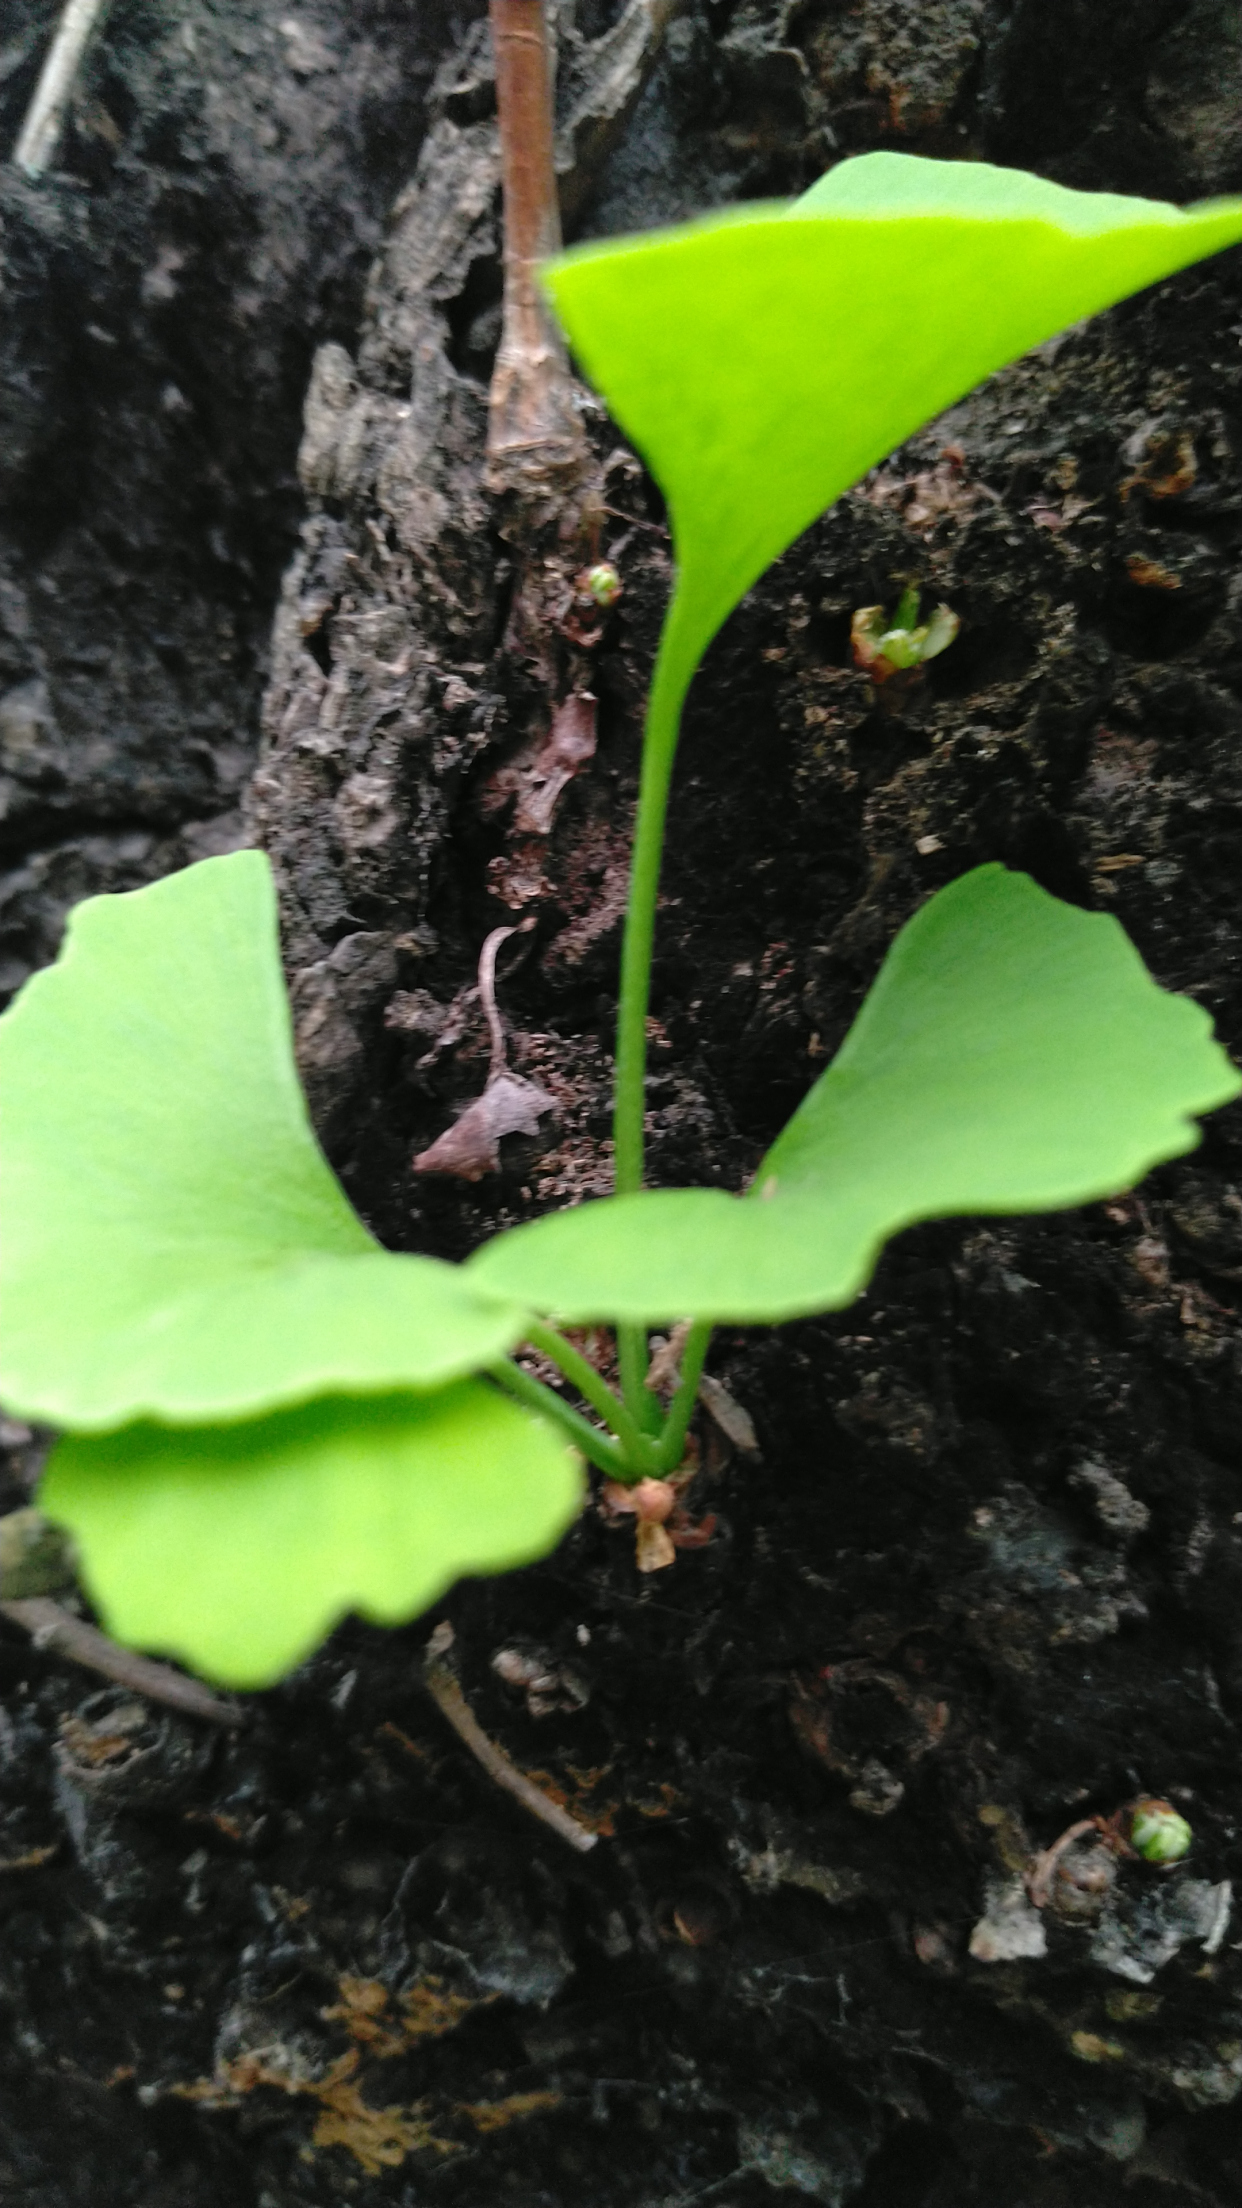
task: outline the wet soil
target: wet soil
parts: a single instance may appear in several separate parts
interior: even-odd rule
[[[1236,2201],[1242,2182],[1242,1993],[1234,1887],[1242,1866],[1242,1107],[1215,1115],[1201,1150],[1113,1203],[1039,1221],[950,1223],[903,1236],[851,1311],[772,1334],[721,1330],[711,1365],[757,1424],[758,1460],[703,1420],[693,1510],[716,1517],[712,1540],[643,1578],[628,1535],[592,1510],[545,1565],[450,1596],[461,1684],[486,1730],[600,1836],[580,1858],[496,1793],[420,1683],[429,1618],[388,1636],[351,1623],[224,1739],[0,1639],[0,2196],[26,2208],[320,2203],[757,2208],[776,2194],[862,2208],[1171,2208]],[[605,623],[564,599],[550,644],[526,618],[557,598],[502,538],[482,484],[483,399],[496,327],[495,157],[485,47],[467,25],[397,9],[117,4],[59,174],[36,189],[5,179],[4,821],[6,982],[51,953],[65,904],[253,836],[277,863],[302,1063],[324,1140],[365,1215],[390,1244],[461,1254],[496,1226],[607,1185],[607,1060],[638,717],[669,570],[659,497],[601,413],[590,415],[624,595]],[[933,887],[992,857],[1123,921],[1161,982],[1195,995],[1242,1052],[1242,618],[1242,274],[1228,255],[1041,349],[918,438],[818,524],[737,612],[694,690],[679,768],[656,973],[650,1130],[653,1177],[737,1186],[843,1034],[893,932]],[[573,228],[608,231],[806,182],[834,155],[880,144],[1027,163],[1070,183],[1184,196],[1242,185],[1242,30],[1225,4],[820,5],[683,11],[667,26],[587,8],[562,30],[562,182]],[[411,1163],[482,1083],[488,1050],[471,984],[482,937],[527,915],[500,982],[516,1065],[556,1096],[557,1117],[474,1187],[415,1175]],[[915,584],[957,610],[962,635],[920,684],[878,696],[848,663],[850,613]],[[1151,1792],[1193,1825],[1190,1857],[1160,1872],[1081,1834],[1032,1908],[1021,1875],[1067,1828]],[[589,680],[598,748],[547,807],[548,682]],[[16,11],[3,122],[14,130],[51,11]],[[32,1454],[8,1427],[14,1501]]]

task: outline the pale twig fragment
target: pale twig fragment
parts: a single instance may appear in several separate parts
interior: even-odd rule
[[[698,1398],[725,1438],[742,1455],[758,1455],[759,1449],[757,1434],[751,1416],[721,1382],[706,1374],[700,1378]]]
[[[444,1624],[437,1628],[427,1646],[423,1674],[426,1687],[450,1725],[490,1778],[528,1811],[579,1852],[589,1852],[597,1843],[597,1837],[560,1805],[543,1793],[480,1728],[447,1658],[454,1638],[451,1626]]]
[[[485,940],[480,955],[478,969],[478,986],[480,1001],[488,1028],[491,1051],[488,1080],[495,1079],[507,1066],[507,1054],[504,1033],[496,1002],[495,989],[495,974],[496,960],[501,944],[520,930],[515,926],[502,926],[492,931]]]
[[[29,1633],[36,1648],[83,1665],[153,1701],[183,1713],[230,1729],[244,1725],[246,1716],[238,1706],[217,1698],[198,1682],[168,1666],[153,1661],[124,1648],[50,1599],[38,1597],[0,1602],[0,1615]]]
[[[680,1384],[680,1361],[693,1324],[691,1320],[683,1320],[676,1325],[667,1340],[657,1339],[644,1384],[653,1392],[675,1392]]]
[[[65,116],[90,41],[106,14],[108,0],[67,0],[13,152],[13,162],[31,181],[40,177],[52,163],[58,147]]]

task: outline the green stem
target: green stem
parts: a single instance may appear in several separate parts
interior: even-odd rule
[[[643,1181],[647,1023],[655,920],[668,800],[680,719],[687,681],[677,661],[683,656],[667,649],[675,631],[671,613],[656,662],[646,717],[642,766],[622,958],[617,1033],[614,1133],[616,1194],[638,1191]]]
[[[634,1478],[620,1443],[604,1434],[542,1382],[508,1359],[502,1359],[489,1368],[490,1376],[518,1400],[559,1426],[568,1434],[577,1448],[599,1469],[615,1479]]]
[[[684,1451],[687,1432],[697,1397],[698,1388],[712,1331],[711,1321],[698,1321],[691,1327],[681,1358],[681,1382],[671,1404],[660,1439],[659,1472],[665,1474],[674,1471],[680,1463]]]
[[[670,785],[687,678],[681,667],[682,653],[668,649],[675,633],[676,601],[664,628],[648,701],[627,913],[622,953],[617,1032],[614,1113],[614,1185],[617,1195],[639,1191],[643,1180],[647,1025],[656,910]],[[617,1327],[617,1342],[623,1393],[629,1412],[639,1425],[650,1429],[653,1400],[644,1386],[649,1362],[646,1328],[632,1322]]]
[[[618,1361],[625,1402],[632,1417],[650,1426],[650,1412],[648,1407],[654,1399],[644,1385],[649,1364],[649,1354],[646,1326],[633,1322],[623,1322],[616,1326]]]
[[[591,1406],[619,1440],[627,1458],[637,1465],[653,1453],[626,1407],[591,1364],[558,1330],[543,1322],[533,1321],[527,1326],[527,1340],[555,1363],[568,1381]]]

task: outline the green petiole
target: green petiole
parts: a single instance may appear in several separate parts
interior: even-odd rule
[[[643,1179],[647,1023],[655,919],[669,792],[686,683],[663,647],[656,664],[645,724],[643,758],[623,948],[618,1016],[614,1113],[615,1191],[620,1195],[640,1190]]]
[[[610,1477],[624,1481],[638,1476],[630,1469],[621,1443],[595,1426],[542,1382],[512,1361],[504,1359],[489,1367],[490,1376],[519,1401],[560,1427],[588,1460]]]
[[[492,1366],[492,1377],[528,1406],[553,1419],[597,1468],[627,1485],[645,1477],[664,1477],[680,1464],[712,1327],[701,1321],[690,1330],[681,1362],[682,1378],[667,1415],[661,1419],[656,1396],[645,1390],[656,1423],[652,1432],[641,1431],[622,1402],[585,1357],[553,1327],[533,1321],[526,1338],[546,1355],[606,1423],[604,1433],[541,1381],[508,1359]]]
[[[681,1358],[681,1380],[662,1428],[659,1447],[659,1471],[666,1475],[677,1469],[684,1452],[687,1433],[697,1398],[699,1383],[713,1329],[710,1321],[698,1321],[690,1329]]]
[[[550,1325],[535,1321],[527,1329],[527,1339],[553,1361],[578,1393],[587,1401],[617,1438],[631,1463],[646,1468],[653,1453],[649,1442],[628,1409],[588,1360],[562,1335]]]
[[[686,680],[662,646],[657,658],[645,722],[642,768],[622,954],[618,1012],[614,1107],[614,1188],[618,1195],[636,1192],[643,1184],[647,1026],[655,922],[669,795]],[[621,1324],[616,1331],[624,1400],[640,1424],[647,1424],[653,1399],[644,1385],[649,1365],[646,1331],[641,1326]]]

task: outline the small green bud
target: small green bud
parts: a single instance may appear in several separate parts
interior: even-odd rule
[[[1157,1864],[1176,1862],[1185,1856],[1192,1842],[1192,1827],[1166,1800],[1146,1799],[1135,1804],[1131,1814],[1129,1836],[1131,1845],[1144,1860]]]
[[[905,589],[890,622],[882,606],[859,608],[854,614],[850,633],[854,663],[865,671],[878,687],[894,674],[907,672],[942,654],[955,639],[960,629],[960,619],[947,605],[938,605],[927,623],[919,624],[920,593],[912,587]]]
[[[603,610],[609,610],[617,601],[622,593],[622,583],[617,568],[609,561],[599,561],[590,566],[584,573],[583,586],[587,595]]]

